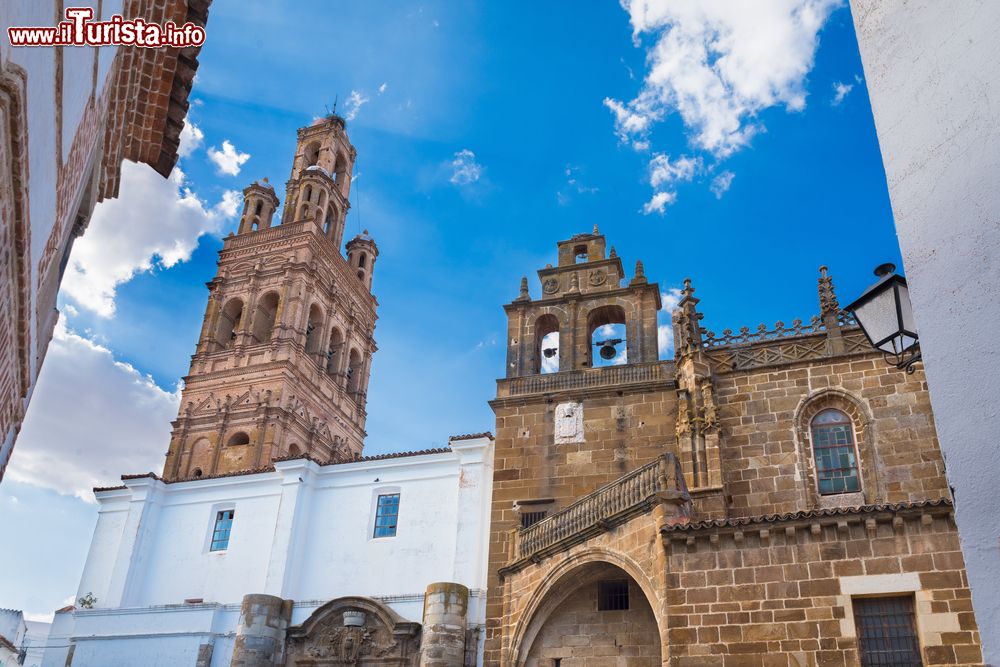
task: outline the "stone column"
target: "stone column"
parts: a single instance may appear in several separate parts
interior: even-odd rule
[[[469,589],[460,584],[447,582],[431,583],[426,590],[424,602],[422,634],[419,667],[463,667],[465,659],[465,643],[469,594]]]
[[[274,596],[262,594],[247,594],[243,599],[236,634],[236,638],[230,667],[274,667],[283,663],[284,656],[285,633],[290,621],[291,613],[291,601]]]

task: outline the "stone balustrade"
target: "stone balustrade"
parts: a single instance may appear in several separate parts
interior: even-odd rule
[[[679,461],[673,454],[667,453],[581,498],[564,509],[528,527],[515,531],[512,551],[511,566],[516,568],[518,563],[537,559],[570,547],[650,509],[660,502],[688,503],[689,498]]]
[[[674,382],[675,376],[674,361],[656,361],[658,362],[628,364],[559,372],[498,380],[498,398],[581,389],[587,389],[653,382]]]

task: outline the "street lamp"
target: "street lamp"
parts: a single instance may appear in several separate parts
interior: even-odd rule
[[[917,335],[905,278],[895,274],[895,266],[889,262],[876,267],[874,273],[880,279],[871,286],[857,299],[845,308],[852,314],[871,344],[885,355],[886,361],[910,374],[914,372],[914,364],[921,359]]]

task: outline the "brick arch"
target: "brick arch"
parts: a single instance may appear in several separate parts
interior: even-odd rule
[[[882,466],[875,447],[875,422],[868,405],[864,400],[841,388],[825,388],[811,393],[803,398],[796,407],[793,420],[796,444],[802,466],[805,497],[811,499],[814,507],[840,505],[853,494],[823,496],[819,494],[817,486],[814,455],[812,445],[811,421],[820,412],[826,409],[836,409],[846,414],[854,424],[854,436],[861,478],[861,493],[865,504],[884,502],[885,494],[880,473]]]
[[[667,630],[662,601],[650,576],[628,555],[603,547],[591,547],[575,553],[555,565],[538,583],[523,609],[514,630],[506,664],[523,666],[535,639],[548,619],[564,600],[587,583],[586,578],[581,581],[578,576],[586,566],[596,564],[606,564],[616,567],[629,576],[641,590],[652,611],[659,634],[661,658],[665,657]]]

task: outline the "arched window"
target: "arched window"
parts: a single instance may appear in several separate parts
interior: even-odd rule
[[[243,302],[239,299],[232,299],[226,303],[220,314],[216,335],[216,340],[219,345],[224,348],[228,348],[232,346],[236,338],[237,332],[242,319],[243,307]]]
[[[359,280],[363,281],[364,279],[364,271],[360,270],[357,272],[357,276]]]
[[[262,211],[262,201],[258,201],[255,208],[255,215],[260,215]]]
[[[265,343],[270,341],[275,323],[279,301],[278,294],[271,292],[261,298],[258,302],[253,321],[253,335],[256,343]]]
[[[342,364],[343,346],[344,341],[343,336],[339,329],[334,327],[331,332],[329,346],[327,354],[327,372],[331,375],[337,375]]]
[[[306,148],[304,152],[304,157],[307,168],[309,166],[317,165],[320,149],[320,145],[316,142],[311,142]]]
[[[579,245],[574,248],[575,263],[584,263],[588,261],[588,249],[586,245]]]
[[[237,432],[232,435],[227,442],[227,446],[236,446],[245,445],[249,444],[250,440],[248,435],[244,432]]]
[[[313,304],[310,308],[308,321],[305,347],[306,353],[313,354],[319,352],[322,320],[322,312],[318,305]]]
[[[352,393],[358,391],[360,385],[361,375],[361,358],[359,353],[356,349],[352,349],[349,358],[349,363],[347,371],[347,391]]]
[[[288,456],[293,457],[301,456],[301,452],[297,444],[291,444],[288,451]]]
[[[193,477],[198,478],[202,477],[203,473],[201,468],[195,468],[193,472]]]
[[[810,423],[812,445],[815,462],[818,492],[822,495],[829,495],[860,492],[861,488],[858,460],[854,432],[854,426],[848,415],[838,409],[825,409],[814,416]]]
[[[359,254],[358,267],[361,268],[365,268],[366,264],[367,257],[366,253],[363,252]]]
[[[307,184],[304,190],[304,194],[303,198],[305,202],[310,202],[312,198],[312,187],[310,184]]]

